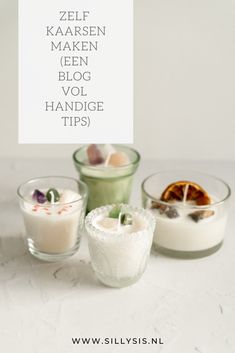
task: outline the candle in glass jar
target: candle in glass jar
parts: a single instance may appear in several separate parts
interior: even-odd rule
[[[25,201],[23,209],[22,207],[24,221],[27,233],[31,235],[34,242],[35,242],[42,252],[54,253],[65,252],[75,245],[77,238],[77,231],[80,213],[81,211],[81,204],[72,202],[78,200],[82,197],[78,193],[68,190],[59,189],[58,191],[61,196],[60,202],[52,203],[47,201],[42,204],[35,201],[34,205]],[[42,192],[46,192],[46,190],[42,190]],[[28,196],[30,200],[31,195]]]
[[[227,200],[230,194],[230,190],[227,184],[216,178],[199,173],[194,172],[182,172],[173,171],[158,173],[146,179],[142,186],[144,206],[150,209],[156,218],[156,226],[154,238],[154,244],[158,250],[170,255],[192,257],[203,256],[211,253],[219,248],[223,241],[227,219]],[[206,184],[206,188],[200,186]],[[196,179],[200,182],[191,181]],[[190,179],[184,177],[189,175]],[[182,178],[177,181],[178,177]]]
[[[138,280],[144,271],[150,251],[155,223],[154,219],[150,213],[143,210],[126,205],[120,206],[104,206],[93,211],[86,217],[86,228],[88,233],[89,247],[92,265],[97,276],[104,284],[115,287],[120,287],[132,284]]]
[[[81,180],[87,184],[89,191],[88,206],[87,204],[88,211],[104,205],[116,203],[127,203],[130,197],[133,175],[137,169],[139,163],[140,157],[139,153],[131,148],[120,145],[107,145],[93,145],[85,146],[75,151],[73,157],[75,166],[79,172]]]
[[[86,197],[87,193],[85,185],[71,178],[53,177],[54,178],[46,177],[32,180],[20,186],[17,193],[20,197],[20,204],[24,221],[29,250],[32,254],[42,259],[49,261],[55,261],[73,254],[78,248],[80,240],[79,228],[81,228],[84,215],[84,210],[86,202]],[[67,188],[51,187],[44,188],[47,185],[52,185],[64,186]]]

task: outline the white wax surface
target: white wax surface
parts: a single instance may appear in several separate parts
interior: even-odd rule
[[[183,209],[178,207],[177,210],[179,217],[175,218],[168,218],[165,214],[161,214],[157,209],[151,209],[156,218],[156,227],[154,235],[154,244],[169,249],[179,251],[196,251],[205,250],[215,246],[223,240],[227,219],[227,215],[219,208],[211,207],[210,210],[214,211],[214,215],[196,222],[188,215],[199,210],[195,209]]]
[[[116,152],[120,152],[121,151],[115,149],[113,145],[107,144],[106,144],[102,146],[98,146],[104,159],[104,162],[96,165],[91,165],[89,162],[88,158],[84,160],[85,165],[81,169],[83,174],[85,175],[99,178],[100,176],[101,178],[108,177],[115,177],[122,176],[123,174],[127,175],[131,172],[133,167],[130,160],[128,165],[127,164],[123,166],[117,166],[109,165],[108,163],[110,158],[112,154]],[[127,154],[127,158],[129,159],[128,156]],[[124,171],[123,167],[125,167]]]
[[[79,193],[69,190],[58,190],[61,195],[60,201],[54,205],[48,203],[32,205],[32,203],[24,202],[22,209],[27,236],[32,239],[36,248],[41,251],[48,253],[62,253],[67,251],[75,245],[77,240],[77,234],[80,214],[82,207],[82,201],[77,201],[80,197]],[[71,201],[71,204],[63,205],[67,203]],[[28,199],[33,198],[29,195]]]
[[[105,232],[112,233],[123,233],[128,234],[137,232],[146,228],[146,223],[144,219],[135,215],[133,215],[132,224],[130,225],[124,225],[120,224],[118,219],[106,217],[107,216],[100,216],[96,217],[93,221],[93,225],[98,229]]]

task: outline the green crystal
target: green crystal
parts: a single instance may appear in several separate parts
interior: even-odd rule
[[[124,225],[132,225],[133,222],[132,215],[128,213],[124,213],[126,214],[122,214],[121,217],[121,224]]]
[[[50,188],[47,192],[46,197],[49,202],[54,202],[54,203],[59,201],[60,199],[60,195],[58,191],[54,188]]]
[[[121,212],[121,208],[120,206],[116,206],[112,208],[109,213],[109,217],[112,218],[118,219]]]

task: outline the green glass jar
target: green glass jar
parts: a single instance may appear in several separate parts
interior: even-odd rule
[[[91,210],[104,205],[116,203],[128,203],[130,197],[133,177],[139,165],[140,157],[139,153],[135,150],[126,146],[120,145],[113,145],[116,151],[124,152],[128,157],[130,162],[124,166],[114,167],[99,165],[89,165],[87,158],[87,146],[83,146],[74,152],[73,157],[74,164],[80,175],[80,179],[87,184],[89,192],[87,211],[91,211]]]

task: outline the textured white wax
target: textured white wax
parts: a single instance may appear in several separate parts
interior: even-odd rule
[[[98,232],[92,236],[89,237],[89,248],[92,255],[93,265],[97,271],[111,277],[122,278],[134,277],[140,273],[141,273],[146,264],[146,261],[148,257],[152,241],[152,234],[146,231],[146,221],[140,216],[136,215],[132,215],[134,224],[125,226],[124,225],[118,226],[118,220],[100,216],[93,221],[93,226],[102,231],[102,235]]]

